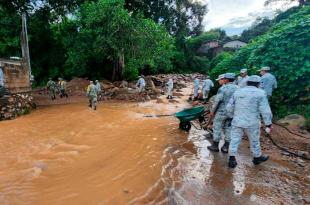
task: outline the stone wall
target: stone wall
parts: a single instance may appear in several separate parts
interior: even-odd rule
[[[0,64],[2,68],[4,75],[4,86],[12,93],[16,93],[27,92],[31,90],[30,76],[29,71],[24,61],[20,60],[12,60],[0,59]]]
[[[30,93],[26,93],[10,94],[7,93],[2,96],[0,94],[0,121],[3,120],[7,120],[14,119],[18,116],[22,115],[27,114],[33,109],[37,106],[33,103],[33,98],[31,94]]]

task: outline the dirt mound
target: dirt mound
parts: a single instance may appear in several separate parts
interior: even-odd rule
[[[84,79],[80,78],[73,78],[72,80],[67,83],[67,91],[69,95],[82,96],[84,96],[86,92],[87,87],[89,84],[89,80]]]

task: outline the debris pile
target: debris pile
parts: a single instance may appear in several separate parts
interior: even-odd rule
[[[33,102],[33,98],[30,93],[11,94],[7,93],[0,97],[0,121],[3,120],[7,120],[14,119],[18,116],[30,113],[30,111],[36,107],[34,103]]]

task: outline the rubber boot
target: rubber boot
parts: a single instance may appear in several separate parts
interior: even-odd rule
[[[215,142],[215,140],[212,145],[207,147],[210,151],[216,152],[220,152],[219,151],[218,145],[219,147],[219,142]]]
[[[228,167],[231,168],[235,168],[237,166],[237,162],[235,156],[230,156],[229,158]]]
[[[262,155],[259,157],[254,157],[252,162],[256,165],[257,165],[268,160],[269,158],[269,156],[266,156]]]
[[[221,152],[226,153],[228,153],[229,146],[229,142],[224,141],[226,142],[224,144],[221,148]]]

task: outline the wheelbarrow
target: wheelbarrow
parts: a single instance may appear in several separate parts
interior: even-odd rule
[[[190,109],[185,109],[182,111],[176,113],[175,116],[175,117],[179,119],[180,123],[179,122],[179,127],[180,129],[188,132],[190,130],[192,125],[197,129],[203,129],[203,124],[205,124],[206,123],[205,118],[205,107],[203,106],[198,106],[200,107],[188,108]],[[198,128],[191,122],[193,121],[198,121],[200,126],[200,128]]]

